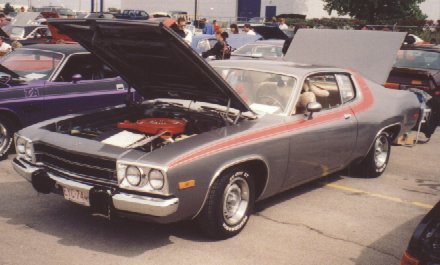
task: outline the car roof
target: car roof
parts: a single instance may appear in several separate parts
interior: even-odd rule
[[[28,45],[20,49],[34,49],[47,50],[62,53],[68,55],[76,53],[84,52],[89,53],[88,51],[84,49],[81,45],[77,44],[36,44],[32,45]]]
[[[281,61],[265,60],[219,60],[215,61],[210,61],[211,66],[216,67],[222,67],[244,69],[260,71],[269,72],[288,75],[294,75],[300,78],[311,73],[316,72],[347,72],[347,70],[341,68],[320,66],[305,64],[301,64],[290,62]]]
[[[266,40],[257,40],[256,42],[245,44],[248,45],[268,45],[279,46],[283,46],[285,40],[275,39],[270,39]]]

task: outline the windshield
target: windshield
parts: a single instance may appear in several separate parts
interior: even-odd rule
[[[282,47],[271,45],[248,44],[240,48],[234,52],[234,55],[250,56],[267,57],[282,57]]]
[[[64,56],[61,54],[48,51],[22,49],[18,49],[0,60],[0,63],[4,66],[18,74],[20,76],[25,78],[29,80],[47,80],[52,74],[58,66]]]
[[[25,33],[25,29],[22,27],[12,27],[10,35],[11,38],[24,38]]]
[[[435,52],[419,50],[400,50],[398,53],[396,62],[394,66],[401,68],[410,68],[429,69],[440,70],[440,52]]]
[[[196,50],[199,52],[205,52],[212,48],[215,44],[218,41],[215,39],[202,39],[204,40],[200,40],[197,44]]]
[[[240,96],[254,112],[261,114],[277,114],[285,112],[287,106],[292,94],[296,81],[295,77],[271,73],[249,70],[238,69],[216,68],[216,70],[230,85]]]
[[[58,11],[59,15],[66,16],[72,16],[74,15],[73,11],[69,9],[63,8],[64,9],[59,9]]]

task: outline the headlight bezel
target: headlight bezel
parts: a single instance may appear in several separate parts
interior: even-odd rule
[[[15,147],[16,149],[16,153],[19,158],[22,158],[30,162],[33,162],[35,157],[34,144],[29,138],[16,134],[14,136]]]
[[[155,190],[160,190],[164,187],[165,183],[165,177],[162,171],[157,169],[151,169],[148,174],[148,182],[151,187]],[[160,176],[159,178],[151,179],[153,178],[152,174],[160,174]],[[161,181],[161,182],[158,187],[157,185],[157,181]]]
[[[125,178],[129,184],[135,187],[136,187],[141,185],[143,181],[142,181],[145,176],[141,168],[134,166],[129,165],[129,166],[126,167],[125,172]],[[138,181],[133,182],[130,180],[130,176],[135,174],[127,172],[130,170],[137,170],[138,176]]]
[[[132,191],[143,192],[161,195],[170,195],[169,192],[168,178],[166,169],[141,163],[122,161],[118,161],[117,166],[116,175],[119,188]],[[137,186],[133,186],[127,179],[127,174],[126,176],[127,168],[131,166],[138,168],[142,173],[142,179],[141,183]],[[163,177],[163,183],[159,190],[159,185],[151,185],[149,180],[149,176],[151,171],[159,171]]]
[[[24,156],[26,152],[26,145],[28,141],[23,137],[19,136],[17,136],[15,140],[15,146],[17,155],[21,155]]]

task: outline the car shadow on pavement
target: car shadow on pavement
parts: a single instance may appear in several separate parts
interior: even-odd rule
[[[328,176],[320,178],[311,182],[309,182],[300,186],[290,189],[278,194],[258,202],[255,204],[254,211],[257,213],[262,211],[266,209],[282,203],[289,200],[301,195],[305,194],[309,192],[323,187],[324,184],[331,183],[340,180],[341,176],[338,174],[333,174]]]
[[[169,238],[173,236],[193,241],[208,241],[199,231],[195,224],[188,222],[164,225],[119,218],[112,221],[102,217],[92,216],[87,208],[65,201],[61,196],[53,194],[47,195],[40,195],[34,191],[29,183],[21,181],[15,182],[0,183],[0,217],[5,218],[8,225],[12,225],[14,230],[30,229],[58,238],[58,243],[67,246],[74,246],[94,251],[107,253],[118,256],[131,257],[140,255],[148,251],[174,243]]]
[[[413,233],[417,226],[424,216],[425,215],[420,215],[413,218],[394,229],[374,242],[370,244],[364,248],[359,256],[355,261],[355,264],[360,265],[371,265],[396,264],[400,264],[400,260],[402,256],[408,245],[410,239]]]

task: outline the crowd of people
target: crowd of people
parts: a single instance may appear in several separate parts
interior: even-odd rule
[[[227,43],[227,38],[229,38],[229,34],[239,34],[256,35],[255,31],[252,28],[251,24],[245,23],[241,31],[240,30],[237,24],[230,24],[229,29],[229,33],[221,28],[217,20],[213,20],[212,23],[205,18],[203,18],[200,22],[202,26],[202,33],[209,35],[215,35],[217,41],[215,45],[211,49],[207,51],[202,53],[202,57],[206,58],[210,56],[214,56],[218,60],[229,59],[232,51],[232,47]],[[190,45],[192,41],[193,34],[194,33],[187,29],[187,22],[185,18],[179,17],[175,23],[171,25],[171,28],[186,42]],[[279,21],[274,17],[272,20],[271,26],[276,26],[283,30],[288,28],[284,18],[279,19]]]

